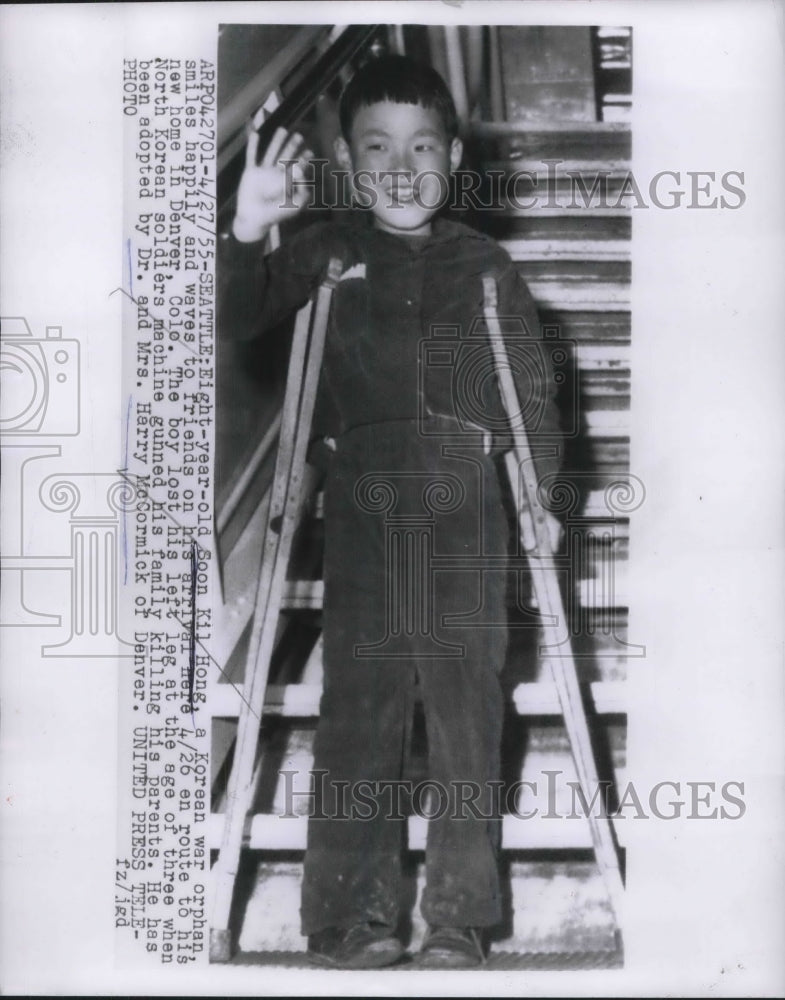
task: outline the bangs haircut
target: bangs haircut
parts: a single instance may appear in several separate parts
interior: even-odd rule
[[[440,115],[448,140],[454,139],[458,132],[457,115],[453,99],[447,86],[440,74],[432,68],[404,56],[394,55],[384,55],[370,60],[357,71],[342,92],[339,107],[340,126],[344,137],[348,142],[355,116],[360,108],[387,101],[398,104],[420,105],[425,108],[434,110]]]

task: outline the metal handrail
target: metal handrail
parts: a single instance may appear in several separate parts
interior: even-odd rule
[[[370,43],[382,25],[355,25],[345,28],[329,48],[322,54],[313,67],[283,100],[259,128],[259,156],[263,153],[278,128],[290,129],[316,101],[348,62]],[[231,139],[227,139],[227,155],[219,165],[219,183],[224,190],[229,189],[232,193],[219,207],[219,219],[224,220],[232,208],[244,163],[244,140],[238,143]],[[269,94],[269,82],[265,81],[267,90],[259,93],[256,108],[260,106]],[[238,136],[247,117],[239,122],[235,113],[232,119]],[[245,95],[243,109],[253,105]]]
[[[293,52],[301,54],[314,45],[322,29],[312,29],[310,33],[304,33],[277,59],[236,95],[219,116],[219,169],[222,188],[229,187],[233,194],[219,207],[219,229],[232,209],[243,166],[244,128],[246,120],[268,97],[276,82],[273,71],[283,76],[289,70]],[[382,25],[360,25],[342,28],[332,44],[311,69],[264,122],[259,130],[259,150],[265,150],[277,127],[291,128],[315,102],[348,62],[373,40]],[[274,418],[218,513],[216,524],[219,536],[225,530],[276,442],[280,423],[279,415]]]
[[[261,105],[284,77],[288,75],[301,61],[307,53],[317,47],[329,32],[330,25],[303,26],[289,42],[280,49],[251,80],[238,90],[219,111],[217,117],[217,143],[219,152],[217,166],[219,174],[245,142],[244,128],[246,122]]]

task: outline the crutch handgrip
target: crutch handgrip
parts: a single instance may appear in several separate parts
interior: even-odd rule
[[[342,274],[343,266],[341,259],[337,257],[331,257],[328,265],[326,274],[322,284],[333,290],[341,278]]]
[[[482,280],[483,282],[483,290],[484,306],[486,313],[490,310],[497,314],[498,309],[498,297],[497,284],[495,278],[489,275],[485,275]]]
[[[523,548],[528,553],[536,557],[548,558],[553,554],[545,513],[539,498],[536,470],[507,351],[498,315],[498,292],[495,278],[490,275],[483,276],[484,308],[488,337],[493,355],[501,401],[513,440],[513,450],[519,483],[513,483]],[[507,463],[511,470],[509,459]]]

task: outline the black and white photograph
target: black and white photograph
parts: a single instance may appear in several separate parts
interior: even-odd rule
[[[22,995],[407,996],[781,996],[784,988],[783,483],[785,8],[762,0],[412,2],[3,5],[0,12],[2,350],[0,355],[2,876],[0,989]]]
[[[247,692],[258,676],[259,700],[240,705],[252,718],[246,758],[231,720],[213,721],[213,791],[227,819],[215,871],[222,903],[211,927],[213,959],[226,961],[236,935],[241,952],[292,961],[307,937],[306,959],[327,967],[539,968],[616,966],[623,958],[620,912],[624,858],[610,818],[624,784],[626,663],[646,648],[628,641],[624,585],[629,511],[643,503],[644,487],[629,468],[632,31],[629,27],[223,25],[219,37],[218,289],[218,522],[224,596],[235,639],[222,680]],[[248,858],[240,872],[229,830],[254,811]],[[229,921],[230,887],[243,879],[250,880],[241,928]],[[293,452],[290,466],[275,464],[275,443]],[[309,328],[293,336],[294,314],[302,307]],[[261,242],[274,226],[276,250]]]

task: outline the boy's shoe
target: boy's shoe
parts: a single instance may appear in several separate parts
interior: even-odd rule
[[[403,946],[385,925],[362,923],[349,928],[341,928],[331,927],[309,936],[307,955],[310,961],[321,966],[348,969],[368,969],[379,968],[392,964],[400,958],[403,953]]]
[[[485,956],[481,940],[476,930],[472,928],[432,927],[428,931],[421,947],[418,964],[419,968],[434,969],[463,969],[475,967],[485,963]]]

